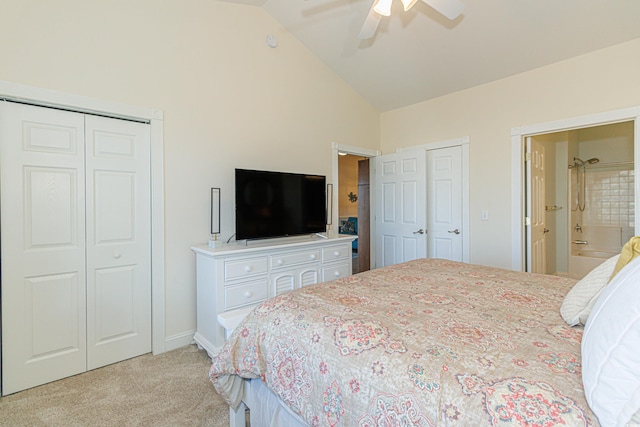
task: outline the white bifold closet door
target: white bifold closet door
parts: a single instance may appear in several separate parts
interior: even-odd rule
[[[0,102],[0,221],[2,312],[2,395],[8,394],[149,352],[151,348],[150,205],[150,142],[149,125],[47,108]]]

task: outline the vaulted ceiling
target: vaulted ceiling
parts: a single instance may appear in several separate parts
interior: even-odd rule
[[[640,0],[462,0],[466,5],[462,15],[451,22],[421,1],[405,13],[399,0],[394,1],[390,17],[383,17],[374,38],[360,41],[358,34],[372,4],[372,0],[228,0],[262,8],[305,45],[375,107],[384,112],[506,77],[640,37]]]

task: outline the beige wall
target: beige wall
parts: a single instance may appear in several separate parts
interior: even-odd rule
[[[338,195],[338,200],[339,204],[338,209],[340,218],[351,217],[358,217],[358,202],[350,202],[348,195],[351,192],[358,196],[358,161],[365,159],[364,157],[347,154],[347,155],[338,157],[339,182]]]
[[[3,0],[0,33],[0,80],[145,107],[164,110],[166,255],[166,334],[168,339],[188,337],[195,327],[194,258],[188,247],[208,239],[209,187],[222,187],[222,238],[229,238],[233,232],[233,168],[238,167],[316,173],[331,176],[331,142],[391,152],[400,147],[469,136],[471,161],[471,262],[510,267],[511,246],[510,225],[511,128],[640,104],[640,39],[488,84],[381,115],[336,76],[260,8],[208,0],[115,0],[99,2],[80,0]],[[279,47],[271,50],[264,41],[268,33],[279,37]],[[480,223],[480,210],[489,209],[490,221]]]
[[[511,267],[511,131],[514,127],[530,125],[633,106],[640,105],[640,38],[632,41],[487,84],[382,114],[381,119],[381,148],[384,153],[391,153],[397,148],[468,136],[470,140],[470,262],[506,267]],[[483,209],[490,210],[489,222],[480,222],[480,214]]]
[[[599,158],[600,163],[605,163],[626,162],[633,161],[634,153],[634,121],[618,123],[609,125],[593,127],[577,130],[576,140],[578,141],[579,159],[586,160],[594,157]]]
[[[331,176],[331,142],[377,149],[379,138],[379,113],[368,104],[260,8],[208,0],[121,0],[99,1],[73,0],[40,1],[2,0],[2,23],[0,27],[0,80],[144,107],[163,109],[164,115],[166,256],[166,334],[169,342],[181,342],[195,329],[195,258],[189,246],[205,242],[209,237],[209,188],[214,186],[222,188],[222,238],[228,239],[234,231],[233,169],[237,167],[313,173]],[[265,43],[266,34],[276,34],[280,47],[271,50]]]

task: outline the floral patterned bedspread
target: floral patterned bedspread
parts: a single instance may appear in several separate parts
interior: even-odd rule
[[[487,425],[552,426],[598,425],[585,400],[581,378],[580,345],[583,329],[566,326],[559,313],[560,304],[576,280],[433,259],[420,259],[301,289],[275,297],[258,306],[234,332],[212,364],[210,377],[216,389],[232,406],[238,403],[241,378],[259,378],[311,426],[481,426]]]

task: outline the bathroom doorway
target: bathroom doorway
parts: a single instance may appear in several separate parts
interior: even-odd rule
[[[539,207],[543,244],[535,246],[538,250],[532,250],[532,233],[527,233],[525,237],[527,271],[581,278],[606,259],[620,252],[622,245],[635,234],[635,203],[634,120],[548,133],[531,135],[527,139],[544,148],[543,197]],[[535,210],[534,201],[527,196],[525,212]],[[525,177],[525,192],[530,195],[532,187]]]
[[[358,236],[352,244],[352,274],[370,270],[370,214],[369,157],[338,151],[338,233]]]

